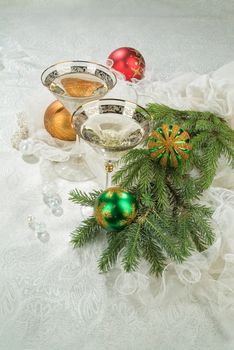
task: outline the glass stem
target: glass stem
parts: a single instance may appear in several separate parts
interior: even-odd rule
[[[76,154],[77,152],[78,146],[79,148],[78,143],[78,138],[76,134],[76,139],[73,145],[72,144],[71,153],[72,156]]]
[[[106,188],[110,187],[111,185],[111,176],[112,178],[111,174],[113,170],[113,165],[112,161],[108,160],[110,161],[107,161],[105,165],[106,177]]]
[[[77,158],[77,159],[82,157],[82,151],[80,141],[80,139],[78,135],[76,135],[76,141],[75,141],[71,151],[71,157]]]

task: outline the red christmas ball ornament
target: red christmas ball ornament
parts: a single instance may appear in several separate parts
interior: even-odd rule
[[[140,80],[144,77],[145,65],[145,61],[143,57],[140,52],[133,48],[126,47],[122,47],[117,49],[110,54],[108,58],[107,64],[112,63],[111,68],[117,71],[118,71],[124,75],[127,81],[131,81],[133,78],[139,80]]]

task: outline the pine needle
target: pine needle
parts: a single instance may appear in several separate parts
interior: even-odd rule
[[[123,250],[122,264],[126,272],[136,270],[141,259],[145,259],[149,263],[151,274],[160,275],[169,260],[181,262],[196,249],[202,251],[214,242],[214,234],[211,226],[212,214],[211,210],[205,206],[196,204],[204,190],[210,187],[216,173],[219,156],[225,156],[230,165],[234,167],[234,132],[222,118],[210,112],[186,111],[175,110],[167,106],[155,104],[149,104],[148,109],[153,118],[154,129],[166,123],[170,125],[176,124],[189,133],[193,148],[188,160],[176,169],[172,168],[162,168],[158,161],[152,159],[147,148],[139,148],[131,150],[118,162],[120,168],[113,177],[113,182],[119,186],[127,189],[136,196],[138,203],[138,212],[137,217],[133,223],[125,227],[121,232],[106,232],[108,244],[98,262],[99,270],[106,273],[115,263],[119,252]],[[71,241],[74,247],[80,247],[94,240],[102,229],[97,223],[94,217],[90,217],[82,222],[80,226],[73,231]],[[94,206],[101,191],[94,191],[88,194],[75,188],[70,194],[70,200],[75,203],[86,206]]]
[[[81,247],[91,241],[95,239],[98,233],[100,232],[101,228],[97,223],[95,218],[94,217],[90,217],[82,222],[82,224],[72,232],[71,237],[71,243],[72,243],[74,247]]]
[[[85,206],[93,207],[95,203],[96,199],[101,192],[102,191],[95,191],[91,193],[87,194],[81,190],[75,189],[74,190],[70,192],[70,195],[69,200],[70,200],[75,203]]]

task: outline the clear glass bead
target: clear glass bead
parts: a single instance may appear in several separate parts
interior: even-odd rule
[[[37,238],[43,243],[47,243],[49,241],[50,237],[48,232],[46,231],[38,233],[37,234]]]
[[[61,205],[62,201],[60,196],[59,195],[54,193],[55,194],[50,195],[44,194],[43,197],[44,203],[50,207],[51,209],[56,208],[57,208]]]
[[[28,138],[29,139],[23,140],[21,141],[19,147],[19,149],[22,154],[22,155],[26,156],[31,155],[33,154],[34,142],[32,139]]]
[[[46,228],[46,227],[45,223],[41,222],[39,223],[35,223],[35,232],[37,233],[41,233],[45,232]]]
[[[32,230],[35,230],[35,226],[36,222],[35,221],[35,217],[31,215],[30,215],[27,217],[28,225]]]
[[[63,208],[61,207],[56,207],[58,208],[53,208],[52,211],[53,215],[58,216],[58,217],[63,215]]]

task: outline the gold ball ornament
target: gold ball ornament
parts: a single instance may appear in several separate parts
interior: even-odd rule
[[[192,149],[192,146],[190,142],[190,136],[187,131],[183,130],[180,126],[176,125],[177,124],[171,125],[163,124],[162,126],[153,131],[150,135],[147,145],[152,159],[157,159],[162,167],[170,166],[175,168],[183,162],[189,158],[189,154]]]
[[[62,104],[62,103],[56,100],[57,101],[55,101],[49,105],[45,112],[44,119],[44,125],[46,129],[50,134],[53,137],[61,140],[68,141],[75,141],[76,139],[76,134],[71,124],[71,114],[65,108]]]
[[[96,201],[94,212],[97,223],[102,227],[108,231],[119,231],[129,225],[133,222],[137,214],[137,203],[136,199],[129,191],[122,189],[118,187],[110,187],[103,192],[99,195]]]

